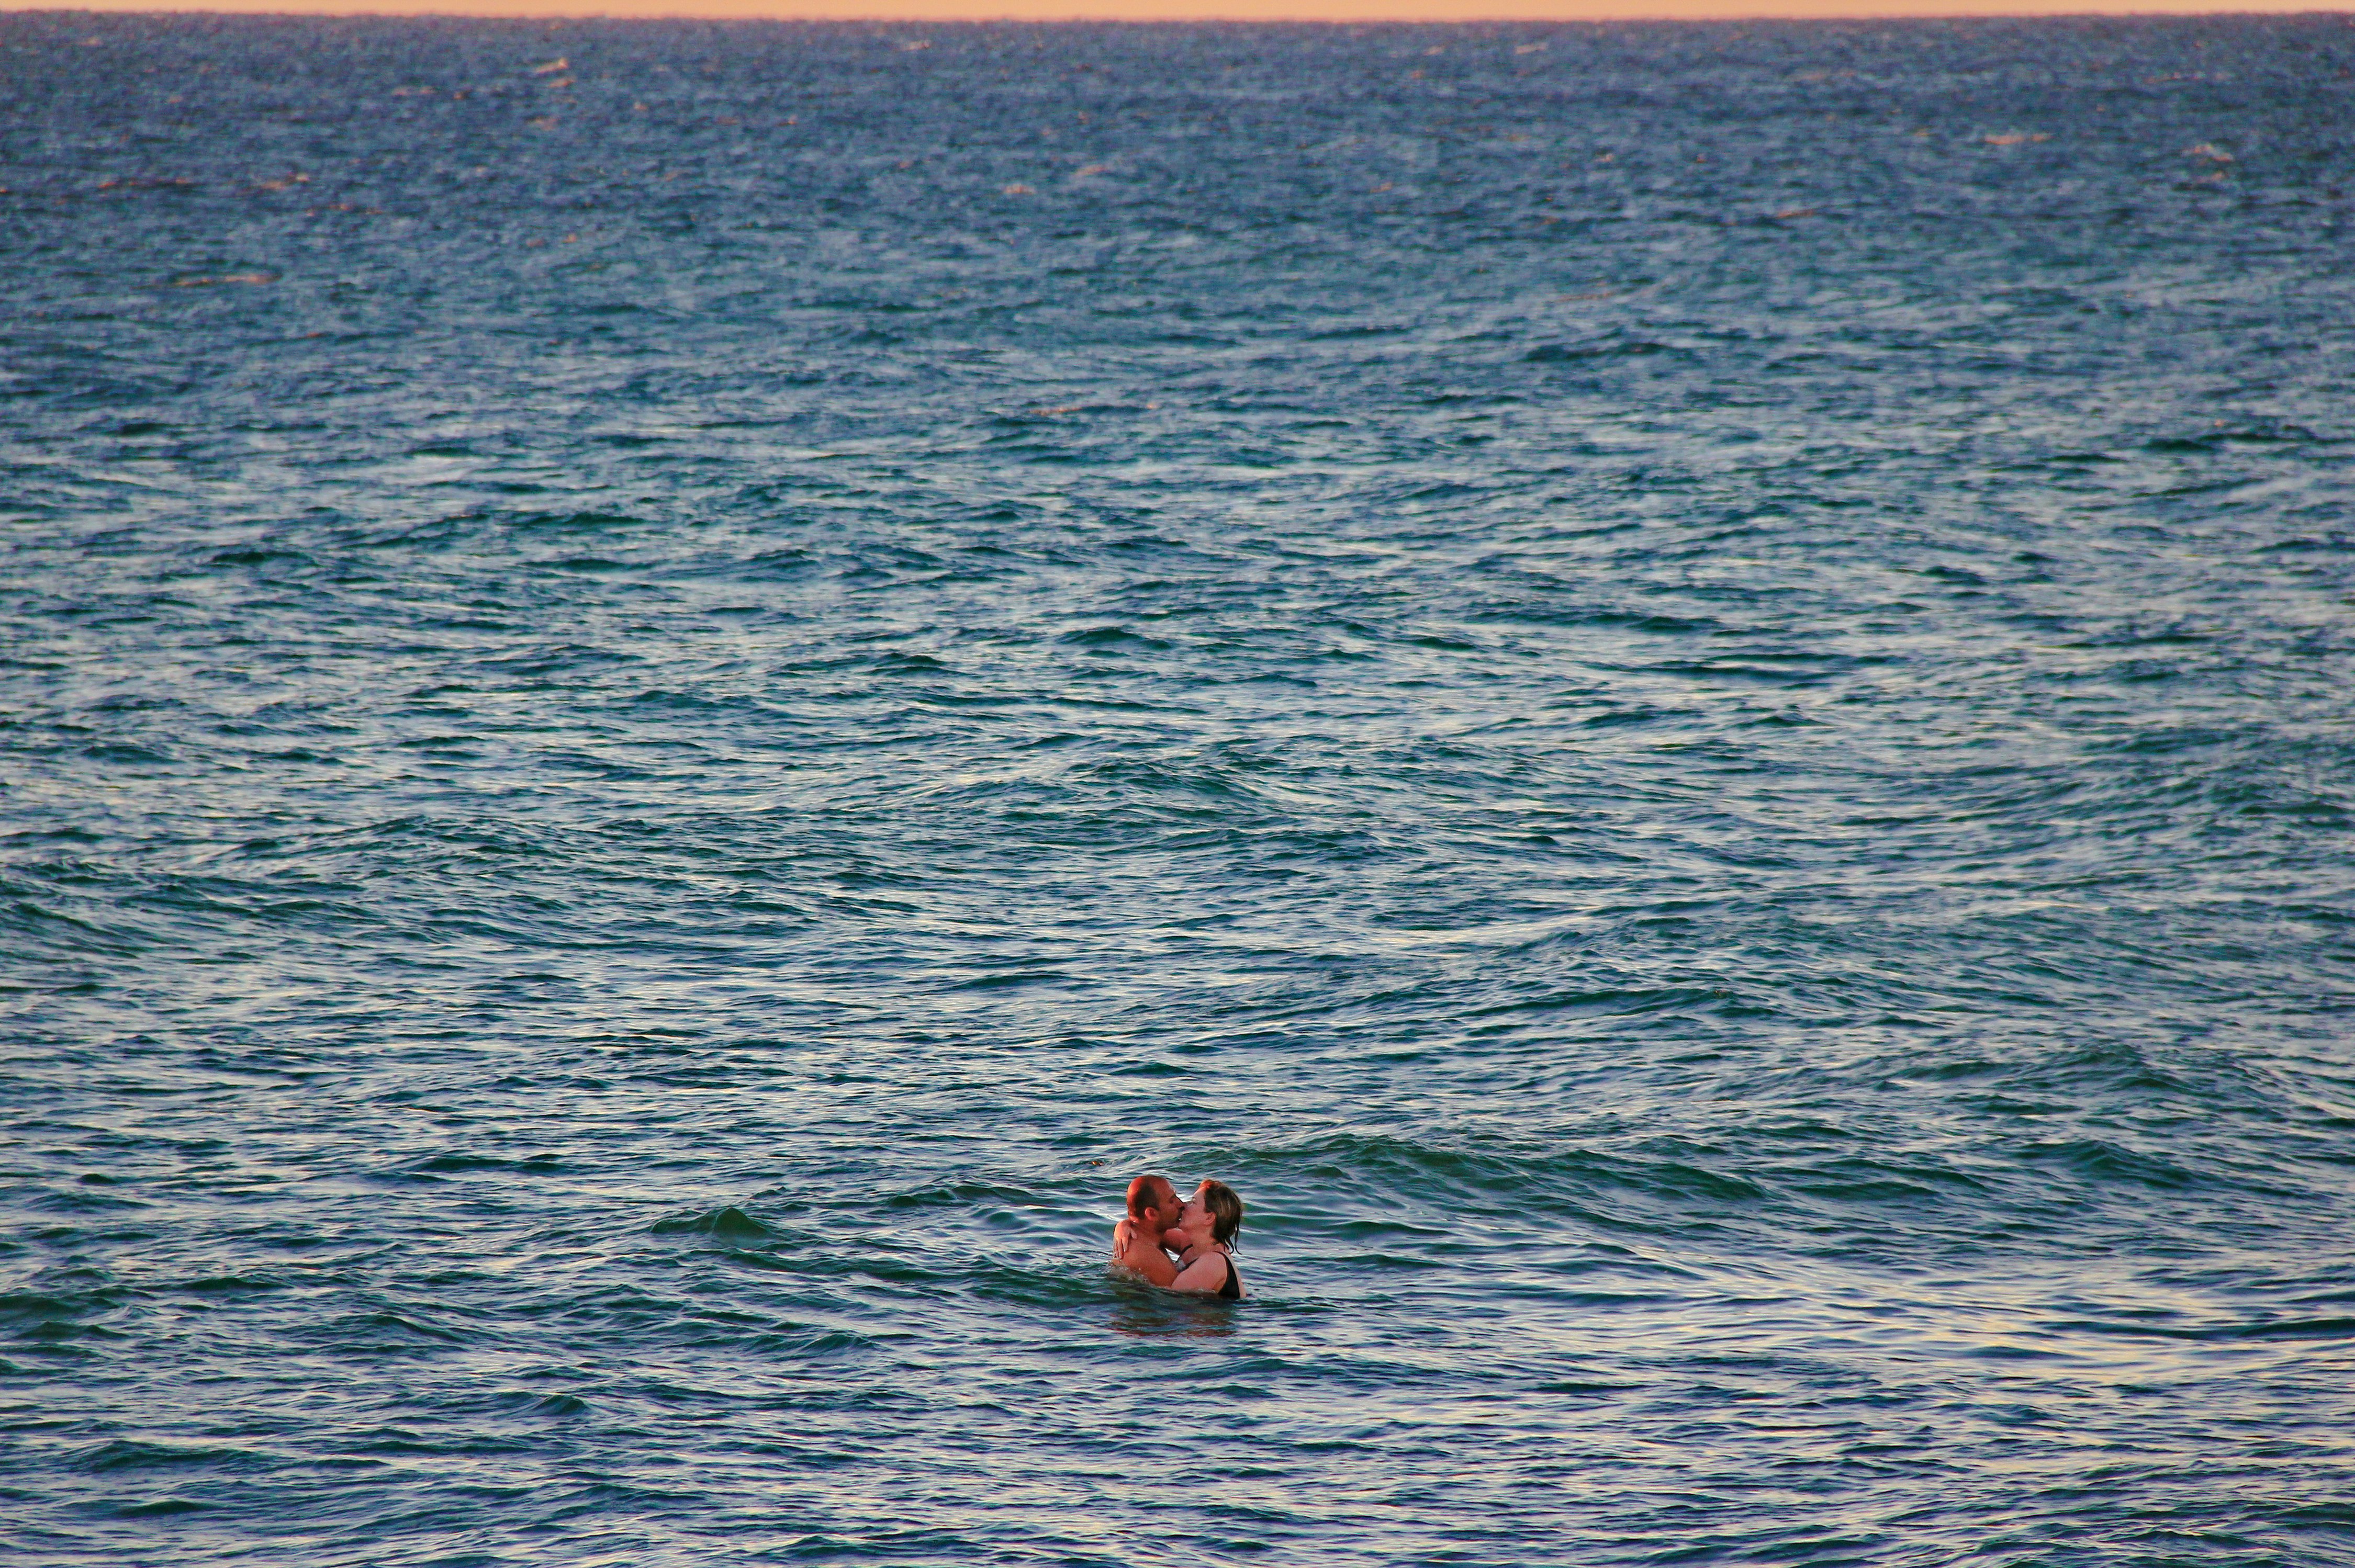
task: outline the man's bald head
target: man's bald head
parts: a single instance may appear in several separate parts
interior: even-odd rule
[[[1135,1220],[1144,1223],[1150,1210],[1152,1217],[1166,1224],[1175,1219],[1182,1205],[1171,1183],[1164,1177],[1153,1174],[1136,1176],[1128,1186],[1126,1200],[1128,1215]]]

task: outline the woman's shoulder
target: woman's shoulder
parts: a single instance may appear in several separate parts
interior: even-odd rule
[[[1190,1251],[1180,1262],[1175,1287],[1179,1289],[1214,1294],[1223,1292],[1231,1277],[1239,1290],[1240,1277],[1228,1253],[1218,1246],[1207,1246]]]

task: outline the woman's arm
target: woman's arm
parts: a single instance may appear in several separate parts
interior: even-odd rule
[[[1230,1266],[1225,1254],[1213,1250],[1205,1250],[1194,1255],[1178,1272],[1170,1288],[1180,1291],[1209,1294],[1217,1294],[1225,1285]]]
[[[1174,1284],[1178,1270],[1157,1242],[1158,1236],[1152,1236],[1130,1222],[1124,1219],[1117,1229],[1114,1262],[1156,1286],[1168,1287]]]

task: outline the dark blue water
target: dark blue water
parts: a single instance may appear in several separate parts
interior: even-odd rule
[[[2355,30],[2344,19],[1444,29],[810,27],[45,16],[0,19],[0,1557],[18,1564],[1411,1563],[2327,1564],[2355,1550]],[[1147,1167],[1242,1192],[1244,1306],[1188,1305],[1108,1278],[1102,1258],[1124,1179]]]

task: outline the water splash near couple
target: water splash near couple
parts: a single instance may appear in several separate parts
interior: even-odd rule
[[[1244,1205],[1232,1189],[1215,1180],[1203,1180],[1191,1197],[1180,1202],[1172,1183],[1157,1174],[1135,1176],[1127,1188],[1126,1214],[1115,1226],[1112,1259],[1114,1267],[1162,1288],[1240,1300],[1245,1293],[1232,1257],[1232,1245],[1243,1220]]]

